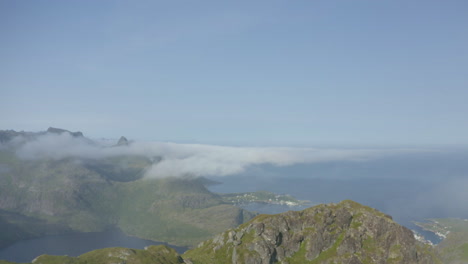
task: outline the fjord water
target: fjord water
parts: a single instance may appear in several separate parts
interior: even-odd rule
[[[112,247],[124,247],[138,249],[142,249],[147,246],[152,245],[166,244],[159,242],[151,241],[128,236],[117,230],[103,232],[81,233],[48,236],[32,239],[19,241],[7,247],[0,250],[0,260],[4,260],[18,262],[30,262],[36,257],[43,254],[54,255],[60,255],[77,256],[96,249]],[[180,253],[182,253],[188,248],[170,246]]]

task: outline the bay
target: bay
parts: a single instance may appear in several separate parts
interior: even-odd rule
[[[43,254],[54,255],[59,255],[78,256],[87,252],[98,249],[112,247],[123,247],[137,249],[142,249],[147,246],[152,245],[160,245],[165,243],[142,239],[135,237],[128,236],[117,230],[109,230],[111,231],[99,232],[81,233],[47,236],[31,239],[19,241],[7,247],[0,249],[0,260],[4,260],[18,262],[30,262],[38,256]],[[168,245],[180,253],[186,252],[187,248]]]

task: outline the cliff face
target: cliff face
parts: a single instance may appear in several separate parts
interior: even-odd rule
[[[417,242],[410,230],[396,223],[388,216],[378,211],[351,201],[344,201],[338,204],[321,205],[297,212],[292,211],[276,215],[261,215],[233,230],[229,230],[217,236],[213,239],[200,244],[196,249],[191,250],[183,255],[187,262],[200,263],[266,264],[271,263],[347,263],[351,264],[366,263],[422,263],[426,264],[439,263],[431,249]]]

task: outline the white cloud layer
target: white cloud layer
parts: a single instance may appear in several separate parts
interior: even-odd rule
[[[19,138],[15,140],[21,143],[16,154],[23,159],[51,158],[56,159],[71,157],[90,159],[95,159],[123,155],[141,155],[151,158],[162,158],[159,162],[154,163],[147,171],[146,176],[152,178],[190,175],[197,176],[225,176],[243,172],[248,166],[263,164],[270,164],[278,166],[285,166],[302,163],[313,163],[333,161],[362,161],[391,155],[417,151],[409,149],[336,149],[314,148],[282,148],[239,147],[193,144],[182,144],[162,142],[134,142],[127,146],[105,147],[84,138],[75,138],[66,133],[59,135],[50,133],[38,137],[34,140],[30,141]]]

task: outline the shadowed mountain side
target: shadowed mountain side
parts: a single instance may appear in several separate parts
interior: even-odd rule
[[[135,155],[133,156],[121,155],[119,156],[109,157],[96,160],[90,159],[85,161],[83,165],[90,170],[94,171],[102,176],[107,179],[114,181],[123,182],[127,182],[132,181],[143,178],[145,169],[149,167],[152,163],[147,157]]]
[[[133,199],[122,199],[118,226],[125,232],[143,238],[154,239],[172,244],[186,246],[192,246],[198,242],[226,229],[226,227],[234,227],[252,218],[254,214],[233,206],[223,203],[219,196],[208,191],[203,184],[194,179],[162,179],[158,180],[142,180],[119,185],[123,197],[133,197]]]
[[[17,213],[7,212],[9,211],[0,210],[0,248],[4,247],[13,242],[17,241],[31,238],[44,235],[51,235],[63,233],[71,232],[71,229],[66,227],[59,224],[51,224],[46,221],[35,218],[28,217]]]
[[[0,181],[0,209],[21,215],[27,216],[30,221],[35,220],[50,226],[57,225],[63,229],[75,231],[100,231],[116,227],[128,234],[147,239],[162,241],[181,246],[192,246],[228,228],[234,227],[251,218],[253,214],[223,202],[221,197],[208,191],[203,184],[196,179],[189,178],[165,179],[140,179],[143,171],[150,163],[146,158],[135,156],[121,156],[90,161],[81,159],[69,158],[58,160],[47,159],[21,160],[12,152],[5,150],[0,152],[0,162],[4,167]],[[16,220],[11,218],[0,226],[17,226],[21,235],[21,225],[17,225]],[[25,237],[10,235],[1,243],[5,244]],[[45,233],[29,230],[22,232],[37,236]]]

